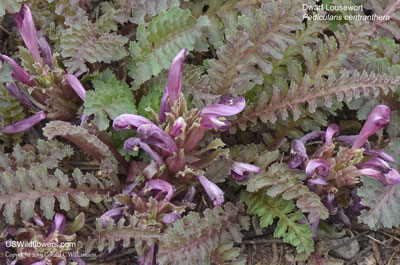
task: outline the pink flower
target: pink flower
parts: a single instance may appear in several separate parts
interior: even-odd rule
[[[218,206],[222,205],[224,201],[224,197],[223,192],[217,185],[207,179],[205,176],[201,175],[197,177],[205,190],[208,196],[211,200],[213,202],[214,206]]]
[[[340,129],[338,125],[336,124],[330,124],[327,129],[325,135],[325,142],[328,146],[332,145],[333,139],[333,137],[337,136],[339,133]]]
[[[82,100],[83,101],[85,101],[86,95],[86,91],[80,82],[75,75],[71,74],[67,73],[69,74],[66,74],[66,81],[69,85]]]
[[[120,130],[135,129],[145,124],[154,124],[154,123],[142,116],[133,114],[123,114],[119,116],[113,121],[113,128],[118,131]]]
[[[307,177],[311,177],[315,174],[325,177],[328,176],[330,166],[329,165],[327,161],[323,159],[311,159],[307,164],[306,169],[306,173]]]
[[[234,162],[232,168],[232,178],[236,180],[237,181],[242,181],[247,177],[249,173],[259,173],[261,170],[261,168],[257,166],[251,164],[238,162]]]
[[[185,120],[181,117],[177,118],[179,119],[176,119],[169,133],[170,136],[174,138],[182,134],[183,131],[186,126],[186,124]]]
[[[1,55],[0,53],[0,58],[2,61],[6,61],[11,64],[13,72],[12,75],[13,78],[29,86],[34,86],[35,84],[34,82],[30,80],[30,75],[20,66],[11,58],[5,55]]]
[[[135,147],[139,146],[153,158],[160,166],[164,164],[163,160],[159,154],[152,149],[151,148],[149,145],[143,142],[138,138],[132,137],[133,138],[128,138],[124,143],[124,149],[129,152],[133,151]]]
[[[175,57],[172,62],[169,69],[168,78],[168,94],[170,101],[171,106],[175,101],[179,99],[181,88],[182,81],[183,65],[186,55],[186,53],[187,49],[182,49]]]
[[[2,133],[9,134],[19,133],[27,131],[32,127],[47,117],[47,113],[44,111],[40,111],[30,117],[14,123],[7,125],[2,131]]]
[[[389,124],[389,119],[391,115],[391,111],[390,108],[384,105],[377,105],[371,112],[368,117],[355,141],[354,146],[353,144],[352,149],[357,149],[363,146],[366,141],[367,141],[368,137],[374,134],[381,129],[385,127]]]
[[[171,184],[164,180],[160,179],[155,179],[153,180],[147,181],[144,188],[142,190],[143,193],[146,193],[152,190],[160,190],[162,194],[163,193],[167,193],[165,199],[166,201],[170,201],[173,195],[173,188]]]

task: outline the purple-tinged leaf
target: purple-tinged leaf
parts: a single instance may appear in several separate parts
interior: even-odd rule
[[[11,58],[5,55],[0,54],[0,58],[1,60],[6,61],[11,64],[13,72],[12,76],[14,79],[19,81],[29,86],[34,86],[35,84],[34,82],[30,80],[30,77],[28,73]]]
[[[33,115],[23,120],[7,125],[2,131],[2,133],[7,134],[12,134],[19,133],[27,131],[35,125],[47,117],[47,113],[44,111],[39,111]]]
[[[142,116],[133,114],[123,114],[119,116],[113,121],[113,128],[118,131],[121,130],[136,129],[141,126],[145,124],[152,124],[154,123]]]
[[[211,200],[213,202],[214,206],[219,206],[223,204],[224,200],[224,194],[222,190],[214,183],[208,180],[205,176],[201,175],[197,177],[205,190],[208,196]]]
[[[167,193],[165,199],[166,201],[170,201],[173,195],[173,188],[171,184],[164,180],[160,179],[156,179],[148,181],[147,181],[144,188],[142,190],[143,193],[146,193],[152,190],[159,190],[163,193]]]
[[[23,3],[19,12],[14,14],[14,19],[18,30],[21,36],[24,41],[26,46],[36,62],[42,63],[39,51],[38,40],[37,32],[35,27],[31,12],[28,6]]]
[[[45,64],[47,64],[50,68],[54,68],[54,66],[52,60],[52,54],[51,49],[45,37],[43,36],[39,36],[38,39],[38,44],[42,54]]]
[[[219,103],[204,107],[200,112],[200,116],[203,117],[209,115],[215,116],[218,117],[223,117],[235,115],[241,112],[245,107],[246,103],[244,97],[240,97],[236,98],[232,98],[226,102],[225,100],[222,102],[227,104],[221,104]]]
[[[357,149],[363,146],[366,141],[368,137],[374,134],[381,129],[385,127],[389,124],[389,120],[391,115],[391,111],[390,108],[384,105],[378,105],[372,110],[367,119],[355,141],[354,146],[353,144],[352,149]]]
[[[155,160],[160,166],[164,164],[162,157],[147,144],[141,141],[139,138],[131,137],[132,138],[128,138],[124,143],[124,149],[128,152],[134,151],[135,147],[139,146]]]
[[[35,106],[34,105],[28,97],[22,92],[20,87],[14,82],[10,83],[6,83],[5,85],[9,93],[19,100],[23,105],[29,108],[33,108],[34,110]]]
[[[325,144],[329,146],[332,145],[333,139],[333,137],[336,137],[339,133],[340,129],[338,125],[336,124],[330,124],[327,129],[325,135]]]
[[[326,160],[322,159],[311,159],[307,164],[306,169],[306,173],[307,177],[311,177],[315,174],[325,177],[328,176],[330,166]]]
[[[85,101],[86,97],[86,91],[76,76],[68,73],[67,75],[66,73],[66,81],[69,85],[82,100],[83,101]]]
[[[186,55],[186,53],[187,49],[182,49],[175,57],[172,62],[169,69],[168,76],[168,96],[170,100],[170,104],[173,105],[175,101],[179,99],[181,88],[182,80],[183,66]]]

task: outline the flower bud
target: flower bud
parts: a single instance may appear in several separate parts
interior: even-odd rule
[[[30,117],[16,122],[8,125],[2,130],[2,133],[6,134],[10,134],[19,133],[27,131],[32,127],[47,117],[47,113],[44,111],[40,111]]]
[[[205,190],[208,196],[211,200],[213,202],[214,206],[218,206],[222,205],[224,201],[224,197],[223,192],[217,185],[207,179],[205,176],[201,175],[197,177]]]
[[[168,78],[168,96],[170,100],[170,104],[173,105],[175,101],[179,99],[181,89],[182,81],[183,66],[186,55],[186,53],[187,49],[182,49],[175,57],[172,62],[169,69]]]
[[[5,55],[1,55],[0,53],[0,58],[2,61],[6,61],[11,64],[12,68],[13,71],[12,76],[15,80],[19,81],[29,86],[34,86],[35,84],[34,82],[30,80],[30,77],[28,73],[11,58]]]
[[[82,100],[83,101],[85,101],[86,95],[86,91],[80,82],[75,75],[71,74],[67,73],[69,74],[66,74],[66,81],[75,92]]]

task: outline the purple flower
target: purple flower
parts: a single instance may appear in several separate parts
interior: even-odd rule
[[[9,134],[19,133],[27,131],[32,127],[47,117],[47,113],[44,111],[40,111],[30,117],[20,121],[7,125],[2,131],[2,133]]]
[[[153,124],[145,124],[140,126],[137,130],[137,131],[140,136],[140,140],[150,145],[153,145],[165,151],[171,155],[175,152],[178,152],[178,148],[174,140],[170,136],[157,126]]]
[[[311,177],[315,174],[325,177],[328,176],[330,167],[327,161],[323,159],[311,159],[307,164],[306,169],[306,173],[307,177]]]
[[[146,193],[152,190],[160,190],[162,194],[163,193],[167,193],[166,197],[165,198],[166,201],[170,201],[173,195],[173,188],[171,184],[161,179],[155,179],[153,180],[147,181],[143,189],[142,190],[143,193]],[[159,195],[160,194],[156,195],[159,196]]]
[[[396,169],[392,168],[386,173],[384,173],[384,178],[387,184],[393,185],[398,184],[400,183],[400,175],[398,171]]]
[[[226,130],[231,126],[231,122],[225,120],[221,120],[217,118],[230,116],[235,115],[241,112],[245,107],[245,101],[244,97],[233,98],[229,95],[224,95],[219,103],[214,104],[205,107],[200,111],[200,115],[202,118],[201,122],[202,128],[208,129],[221,130]]]
[[[31,264],[32,265],[46,265],[47,263],[44,259],[43,261],[39,261]]]
[[[119,208],[115,208],[108,211],[102,215],[101,216],[100,218],[102,223],[103,228],[105,228],[109,222],[111,218],[117,218],[122,217],[123,213],[123,207],[117,207]]]
[[[126,130],[132,128],[132,129],[136,129],[141,126],[145,124],[153,124],[154,126],[154,123],[142,116],[133,114],[123,114],[119,116],[113,121],[113,128],[117,131],[122,130]]]
[[[337,136],[339,133],[340,129],[338,125],[336,124],[330,124],[327,129],[325,135],[325,142],[328,146],[332,145],[333,137]]]
[[[390,155],[381,150],[375,149],[371,149],[369,150],[365,150],[363,154],[371,157],[375,157],[380,158],[388,162],[392,163],[396,163],[396,160]]]
[[[170,213],[163,216],[162,221],[163,222],[166,224],[170,224],[174,222],[179,219],[181,219],[181,215],[179,213],[173,212],[174,213]]]
[[[86,92],[84,88],[80,82],[75,75],[71,74],[67,73],[69,74],[66,74],[66,81],[69,85],[82,100],[83,101],[85,101],[86,96]]]
[[[192,202],[196,194],[196,188],[192,185],[191,184],[188,188],[188,189],[185,195],[183,196],[182,201],[182,202],[187,203],[188,203]]]
[[[5,85],[9,93],[19,100],[23,105],[29,108],[35,108],[34,104],[31,101],[21,90],[21,88],[14,82],[10,83],[6,83]]]
[[[197,177],[205,190],[208,196],[211,200],[213,202],[214,206],[218,206],[222,205],[224,201],[224,197],[223,192],[217,185],[207,179],[205,176],[201,175]]]
[[[134,137],[127,139],[124,143],[124,149],[128,152],[129,152],[133,151],[135,147],[139,146],[153,158],[160,166],[164,164],[164,163],[160,155],[152,149],[151,148],[149,145],[143,142],[138,138],[135,138]]]
[[[299,140],[296,139],[291,142],[291,150],[295,155],[295,156],[291,158],[288,164],[290,169],[294,169],[299,167],[300,166],[301,166],[304,161],[308,160],[308,155],[307,155],[305,146],[303,142]]]
[[[66,218],[63,214],[57,213],[56,213],[53,221],[53,225],[52,230],[54,231],[56,230],[60,232],[61,233],[63,232],[65,228]]]
[[[49,67],[54,68],[54,66],[52,60],[52,54],[51,49],[45,37],[43,36],[39,36],[38,39],[38,44],[42,54],[44,61]]]
[[[0,53],[0,58],[2,61],[6,61],[11,64],[13,72],[12,75],[13,78],[29,86],[34,86],[35,84],[34,82],[30,80],[30,77],[28,73],[21,67],[11,58],[5,55],[1,55]]]
[[[41,59],[39,51],[38,40],[37,32],[35,27],[31,12],[28,6],[23,3],[19,12],[14,14],[14,18],[17,28],[23,39],[27,48],[32,55],[35,61],[41,63]]]
[[[259,173],[261,170],[261,168],[257,166],[251,164],[239,162],[234,161],[236,162],[233,163],[231,175],[232,173],[232,178],[236,180],[237,181],[242,181],[247,177],[249,173]]]
[[[186,126],[186,124],[185,120],[181,117],[178,117],[180,118],[176,119],[169,133],[170,136],[174,138],[182,134],[182,133]]]
[[[371,168],[379,171],[383,173],[387,173],[390,169],[390,167],[388,163],[382,159],[376,157],[372,157],[367,161],[363,163],[360,165],[359,166],[360,169],[367,168]]]
[[[389,119],[391,115],[391,111],[390,108],[384,105],[378,105],[372,110],[367,119],[355,141],[354,146],[353,144],[352,149],[357,149],[363,146],[366,141],[368,137],[375,133],[389,124]]]
[[[186,53],[187,49],[182,49],[175,57],[172,62],[169,69],[168,78],[168,96],[170,100],[170,104],[173,105],[175,101],[179,99],[181,88],[182,81],[183,65],[186,55]]]
[[[154,244],[152,244],[145,252],[142,256],[139,257],[137,261],[138,265],[153,265],[154,255]]]
[[[161,123],[165,122],[166,118],[166,112],[169,112],[171,108],[167,100],[168,98],[168,87],[165,87],[164,89],[164,93],[161,99],[159,111],[159,119]]]
[[[303,144],[306,144],[307,142],[312,140],[321,138],[321,139],[325,136],[326,132],[322,131],[315,131],[311,132],[305,135],[301,138],[300,139],[301,142],[303,142]]]

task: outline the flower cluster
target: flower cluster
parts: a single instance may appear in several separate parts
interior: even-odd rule
[[[342,207],[339,203],[339,197],[348,198],[359,201],[356,194],[352,192],[351,187],[358,183],[360,175],[365,175],[373,177],[379,180],[385,185],[394,185],[400,183],[400,173],[389,165],[396,162],[393,157],[379,149],[372,149],[368,141],[368,137],[372,135],[389,124],[389,119],[392,111],[385,105],[378,105],[372,110],[358,135],[343,135],[339,136],[339,126],[335,124],[329,125],[326,131],[318,131],[312,132],[297,140],[293,140],[291,144],[291,149],[294,155],[289,162],[290,169],[298,169],[305,170],[308,187],[319,195],[332,216],[336,215],[349,226],[349,219],[345,215]],[[324,144],[315,150],[311,156],[307,151],[306,145],[312,146],[313,142],[324,139]],[[338,151],[335,146],[339,146]],[[346,146],[351,145],[351,148]]]
[[[18,30],[27,48],[32,59],[32,62],[25,62],[25,65],[32,74],[31,75],[27,72],[11,58],[0,53],[0,60],[10,63],[13,71],[12,76],[17,82],[7,83],[6,86],[7,90],[20,101],[25,107],[38,112],[26,119],[6,126],[1,133],[10,134],[25,132],[41,121],[47,118],[51,119],[74,120],[77,108],[78,109],[77,100],[75,94],[82,100],[85,100],[85,90],[77,78],[77,77],[71,74],[67,74],[59,68],[55,59],[52,54],[49,44],[44,36],[39,36],[36,30],[30,9],[27,5],[22,4],[19,12],[14,15],[14,19]],[[27,87],[29,87],[29,93]]]
[[[205,177],[202,170],[214,159],[215,155],[203,156],[204,152],[219,148],[211,144],[203,150],[196,150],[207,130],[227,130],[232,124],[224,118],[241,112],[245,106],[245,101],[243,97],[234,98],[230,95],[224,95],[217,103],[207,106],[200,110],[194,109],[188,110],[183,96],[181,92],[183,65],[186,54],[185,48],[176,55],[171,64],[168,75],[168,83],[164,90],[164,94],[161,100],[159,114],[154,116],[154,122],[136,114],[122,114],[113,121],[113,129],[118,130],[135,129],[139,137],[133,137],[126,140],[124,144],[124,149],[129,152],[141,147],[156,163],[150,163],[143,171],[146,178],[151,180],[156,174],[159,179],[164,179],[164,183],[148,181],[149,188],[161,190],[165,189],[172,190],[167,186],[171,183],[185,184],[197,179],[204,188],[214,205],[221,205],[224,200],[222,189]],[[259,172],[260,168],[245,163],[233,162],[232,177],[239,181],[245,179],[249,172]],[[168,192],[169,200],[173,193]],[[132,168],[138,164],[134,162]]]

